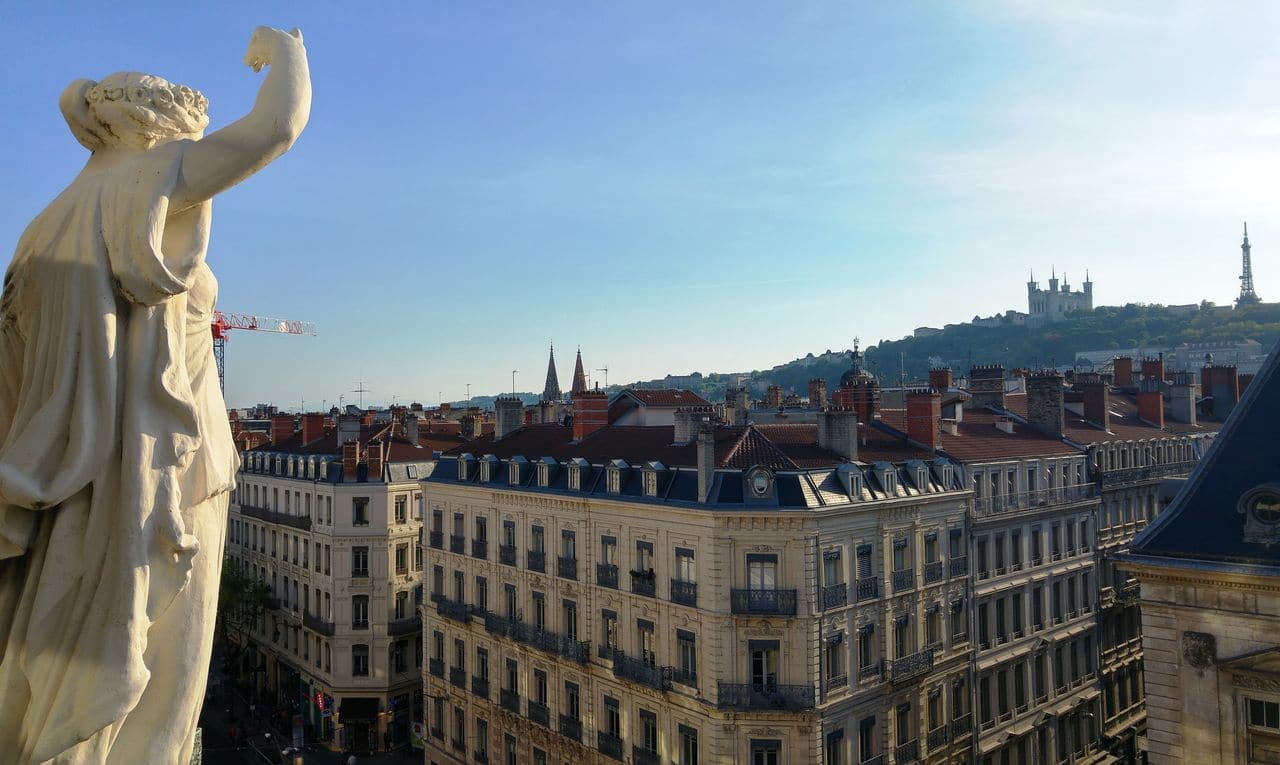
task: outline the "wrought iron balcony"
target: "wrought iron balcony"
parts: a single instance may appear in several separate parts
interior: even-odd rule
[[[400,636],[410,634],[421,630],[421,616],[416,615],[390,621],[387,630],[389,636]]]
[[[918,739],[912,739],[904,744],[900,745],[895,748],[895,761],[898,763],[908,763],[919,759],[919,744]]]
[[[465,536],[454,534],[450,536],[450,552],[458,554],[465,554]]]
[[[444,664],[443,659],[431,658],[428,663],[428,666],[430,674],[437,677],[442,678],[444,677]]]
[[[582,724],[581,719],[561,714],[559,717],[559,730],[561,734],[574,740],[581,742],[582,738]]]
[[[668,691],[671,684],[671,669],[667,667],[660,667],[652,665],[640,659],[629,657],[620,651],[615,651],[612,658],[614,676],[621,679],[626,679],[660,691]]]
[[[967,556],[953,556],[949,562],[950,577],[966,576],[968,572],[968,561]]]
[[[520,697],[518,693],[510,689],[502,688],[500,691],[500,704],[503,708],[516,714],[520,714]]]
[[[491,634],[502,636],[524,643],[545,652],[585,664],[590,660],[590,644],[585,641],[579,641],[505,617],[490,613],[485,613],[485,630]]]
[[[465,669],[456,667],[451,667],[449,671],[449,679],[452,685],[459,688],[465,688],[467,676]]]
[[[305,627],[317,633],[327,637],[332,637],[335,633],[335,624],[331,621],[325,620],[308,612],[303,614],[303,623]]]
[[[949,728],[945,723],[927,732],[927,743],[928,751],[932,752],[946,745],[949,740]]]
[[[485,699],[489,699],[489,680],[478,676],[472,676],[471,681],[471,693]]]
[[[531,699],[527,702],[527,715],[530,720],[538,724],[549,728],[549,707],[544,703],[535,701]]]
[[[676,579],[670,579],[670,600],[674,603],[691,606],[696,606],[697,600],[697,586],[695,582],[684,581]]]
[[[893,585],[895,593],[902,592],[911,589],[915,586],[915,572],[913,568],[905,568],[907,569],[895,570],[893,573]]]
[[[951,723],[951,735],[953,739],[959,740],[962,736],[970,731],[972,727],[972,713],[968,713],[956,718]]]
[[[632,755],[632,761],[633,765],[661,765],[661,759],[660,754],[656,751],[639,746],[633,746]]]
[[[470,610],[467,604],[449,599],[442,596],[433,598],[438,613],[442,616],[461,623],[467,624]]]
[[[484,539],[472,539],[472,549],[471,556],[480,559],[487,559],[488,551],[488,542]]]
[[[891,666],[891,681],[899,682],[927,672],[934,666],[934,649],[930,647],[905,657],[893,660]]]
[[[1011,493],[974,499],[974,510],[981,515],[990,515],[1061,504],[1085,501],[1097,496],[1098,488],[1096,484],[1091,483],[1080,485]]]
[[[806,685],[755,684],[744,684],[719,682],[718,687],[718,705],[720,709],[743,710],[773,710],[796,711],[814,708],[813,687]]]
[[[503,545],[499,547],[499,562],[505,565],[516,566],[516,560],[517,556],[515,547]]]
[[[677,668],[672,668],[672,677],[673,681],[690,687],[696,688],[698,684],[696,672],[687,671]]]
[[[826,688],[828,692],[835,689],[845,687],[848,685],[848,674],[842,671],[841,673],[829,676],[826,682]]]
[[[822,587],[822,608],[825,610],[845,606],[848,601],[848,585],[844,583],[826,585]]]
[[[621,738],[604,731],[597,731],[597,749],[603,754],[615,760],[622,761],[623,757],[623,743]]]
[[[557,573],[559,577],[577,581],[578,576],[577,572],[578,562],[576,558],[559,556],[557,562]]]
[[[656,578],[651,570],[644,572],[631,571],[632,593],[649,597],[656,597]]]
[[[929,584],[943,580],[943,564],[941,560],[926,563],[924,567],[924,580],[926,584]]]
[[[855,587],[855,597],[858,602],[877,598],[879,595],[879,582],[878,577],[871,576],[857,579]]]
[[[597,574],[597,585],[617,589],[619,581],[619,571],[618,566],[611,564],[605,564],[601,563],[596,566]]]
[[[311,517],[290,515],[264,508],[255,507],[251,505],[241,504],[240,511],[242,515],[266,522],[288,526],[299,530],[310,531],[312,527]]]
[[[793,589],[731,589],[731,611],[735,614],[748,614],[794,616],[797,612],[797,591]]]
[[[434,549],[443,549],[443,531],[429,531],[429,546]]]
[[[545,552],[530,550],[526,554],[526,567],[528,570],[545,573]]]
[[[1101,471],[1101,483],[1105,487],[1128,483],[1132,483],[1159,478],[1189,474],[1194,468],[1197,462],[1191,461],[1141,467]]]

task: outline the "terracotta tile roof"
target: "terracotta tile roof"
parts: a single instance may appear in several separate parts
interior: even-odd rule
[[[962,420],[957,426],[958,436],[944,432],[941,436],[941,451],[957,461],[970,462],[1036,456],[1062,456],[1079,454],[1080,450],[1058,439],[1048,436],[1021,423],[1014,423],[1013,433],[1007,433],[997,428],[995,423],[999,417],[995,412],[984,408],[964,409]],[[881,412],[881,422],[905,437],[905,409],[885,409]]]
[[[692,391],[677,389],[626,389],[620,393],[618,397],[630,396],[642,405],[649,406],[675,407],[694,406],[708,406],[712,404]]]
[[[430,460],[435,451],[449,451],[469,442],[456,433],[426,432],[420,424],[418,443],[414,444],[404,437],[403,427],[397,423],[381,423],[369,426],[361,425],[359,439],[363,445],[375,440],[381,440],[389,446],[387,462],[417,462]],[[297,431],[288,439],[279,444],[271,444],[268,439],[253,449],[265,452],[340,457],[342,452],[335,427],[330,426],[325,428],[323,436],[303,444],[301,431]]]

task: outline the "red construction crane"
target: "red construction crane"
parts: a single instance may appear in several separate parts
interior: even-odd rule
[[[211,325],[211,329],[220,385],[225,393],[225,347],[228,331],[233,330],[250,330],[299,335],[317,335],[315,325],[309,322],[234,313],[215,310]]]

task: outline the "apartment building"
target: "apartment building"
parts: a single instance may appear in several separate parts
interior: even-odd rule
[[[242,691],[254,701],[302,721],[309,741],[320,740],[340,749],[363,752],[383,750],[407,743],[411,720],[421,718],[421,641],[419,637],[422,570],[420,478],[429,472],[433,451],[458,446],[461,437],[419,432],[417,419],[407,414],[392,422],[373,422],[373,415],[328,418],[323,414],[275,415],[270,442],[242,453],[242,466],[230,511],[226,562],[266,583],[271,593],[267,612],[240,651],[236,669]]]
[[[576,395],[572,424],[506,429],[500,412],[495,437],[442,456],[422,487],[428,518],[429,601],[424,610],[427,763],[728,763],[969,761],[968,590],[964,505],[970,497],[951,463],[858,423],[852,411],[825,411],[810,425],[712,426],[707,406],[676,412],[673,426],[608,426],[603,394]]]

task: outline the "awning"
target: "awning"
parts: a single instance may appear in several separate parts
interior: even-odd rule
[[[379,699],[366,697],[345,697],[339,702],[339,716],[344,720],[371,720],[376,719],[378,712]]]

